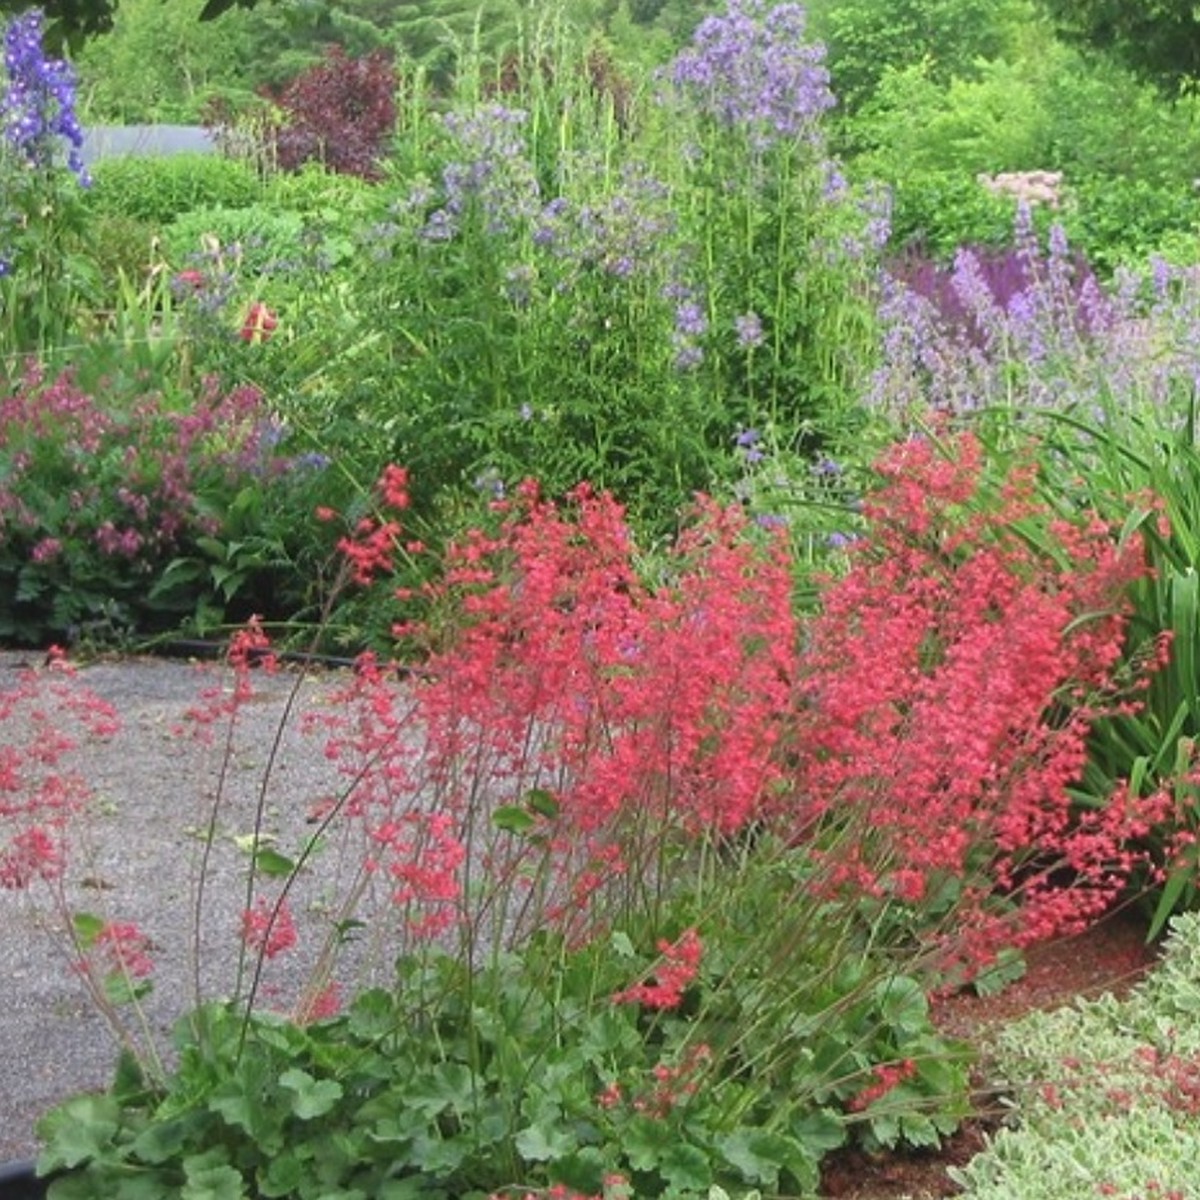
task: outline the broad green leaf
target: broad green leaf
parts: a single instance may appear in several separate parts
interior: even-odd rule
[[[240,1173],[233,1166],[223,1165],[189,1167],[186,1159],[184,1166],[187,1179],[179,1194],[180,1200],[248,1200],[249,1196]]]
[[[106,923],[103,919],[91,913],[85,912],[75,912],[71,918],[76,936],[82,948],[86,949],[91,947],[104,928]]]
[[[465,1064],[449,1062],[439,1064],[415,1077],[409,1082],[405,1093],[406,1101],[427,1116],[436,1116],[449,1108],[465,1112],[471,1109],[474,1097],[473,1074]]]
[[[680,1142],[676,1136],[674,1143],[661,1156],[658,1165],[659,1172],[673,1187],[685,1192],[704,1191],[713,1184],[713,1174],[709,1156],[696,1146]]]
[[[551,819],[556,818],[560,812],[560,804],[552,793],[544,789],[531,789],[525,797],[528,808],[539,815]]]
[[[129,1174],[128,1169],[114,1168],[100,1169],[93,1167],[88,1169],[70,1173],[52,1181],[47,1192],[47,1200],[96,1200],[99,1196],[107,1200],[179,1200],[179,1188],[173,1173],[144,1169],[135,1174]]]
[[[77,1167],[93,1159],[102,1158],[110,1148],[119,1126],[120,1109],[115,1100],[105,1095],[84,1095],[74,1097],[44,1115],[37,1124],[36,1130],[45,1147],[38,1159],[38,1171],[44,1173]]]
[[[122,1047],[119,1052],[110,1093],[119,1105],[131,1107],[140,1106],[148,1102],[150,1094],[142,1064],[135,1053],[127,1047]]]
[[[182,1119],[173,1120],[153,1120],[135,1139],[132,1146],[133,1153],[144,1162],[152,1164],[162,1164],[176,1158],[187,1142],[191,1133],[188,1122]]]
[[[430,1175],[435,1177],[454,1171],[459,1168],[468,1155],[470,1146],[459,1139],[444,1139],[425,1136],[415,1140],[410,1155],[413,1164]]]
[[[504,805],[494,810],[492,814],[492,822],[499,830],[519,836],[527,833],[534,828],[537,822],[535,817],[525,809],[512,805]]]
[[[293,875],[297,869],[296,864],[291,858],[270,848],[260,848],[254,855],[254,869],[265,876],[273,878],[281,878]]]
[[[806,1150],[819,1161],[830,1151],[840,1148],[846,1142],[847,1134],[844,1122],[837,1114],[828,1109],[817,1109],[792,1122],[790,1126],[791,1133]]]
[[[121,971],[114,971],[106,975],[102,985],[106,1000],[114,1006],[136,1003],[151,993],[154,985],[151,980],[134,978]]]
[[[803,1148],[792,1138],[760,1130],[742,1129],[718,1140],[717,1147],[728,1162],[738,1170],[747,1182],[762,1183],[772,1188],[777,1184],[780,1170],[798,1156],[803,1156]]]
[[[657,1168],[662,1157],[677,1142],[678,1134],[666,1124],[639,1115],[629,1122],[623,1140],[623,1147],[633,1168],[640,1171],[650,1171]]]
[[[279,1081],[282,1086],[295,1093],[291,1109],[300,1120],[310,1120],[330,1112],[344,1093],[342,1086],[334,1080],[317,1080],[306,1072],[294,1067],[280,1075]]]
[[[265,1170],[260,1170],[256,1182],[259,1193],[266,1198],[288,1197],[299,1193],[301,1185],[310,1169],[301,1159],[295,1151],[288,1149],[271,1157],[268,1161]]]
[[[613,950],[619,957],[632,959],[636,957],[636,950],[630,937],[624,931],[618,930],[612,933],[610,937],[610,944]]]
[[[522,1130],[515,1136],[515,1147],[525,1160],[538,1162],[551,1161],[570,1153],[577,1148],[577,1138],[562,1128],[547,1128],[542,1125],[535,1125]]]
[[[877,986],[876,993],[882,1018],[890,1028],[909,1033],[920,1032],[928,1024],[928,1001],[922,988],[915,980],[906,976],[897,976],[883,981]]]

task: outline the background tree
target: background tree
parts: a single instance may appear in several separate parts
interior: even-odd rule
[[[38,5],[45,13],[45,28],[43,43],[49,53],[58,54],[67,45],[77,48],[89,37],[109,31],[112,27],[116,9],[116,0],[44,0]],[[0,15],[5,19],[23,12],[32,6],[30,0],[0,0]]]
[[[1200,8],[1191,0],[1037,0],[1064,39],[1111,54],[1142,77],[1173,96],[1195,90],[1200,77]]]
[[[927,61],[931,79],[943,84],[953,77],[970,78],[978,60],[999,58],[1011,51],[1022,22],[1030,16],[1029,0],[888,0],[813,0],[808,7],[811,35],[826,44],[834,92],[843,111],[855,111],[873,93],[886,70]]]

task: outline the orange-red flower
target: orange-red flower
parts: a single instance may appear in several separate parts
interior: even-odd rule
[[[278,325],[277,315],[263,303],[256,301],[249,308],[239,335],[244,341],[256,344],[268,340]]]

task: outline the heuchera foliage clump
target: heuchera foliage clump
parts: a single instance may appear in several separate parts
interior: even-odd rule
[[[283,1194],[318,1194],[272,1177],[275,1155],[312,1144],[311,1117],[358,1140],[330,1172],[434,1175],[452,1195],[472,1183],[583,1180],[596,1193],[602,1170],[633,1171],[640,1195],[702,1194],[721,1179],[815,1190],[820,1158],[860,1125],[868,1145],[934,1145],[959,1119],[966,1071],[932,1035],[925,989],[957,985],[1003,949],[1078,928],[1101,913],[1148,860],[1146,832],[1172,818],[1170,799],[1116,792],[1107,805],[1079,815],[1070,804],[1092,718],[1137,702],[1138,668],[1125,673],[1126,589],[1144,573],[1143,560],[1095,518],[1058,519],[1037,500],[1033,467],[996,468],[971,435],[909,440],[886,455],[845,575],[825,587],[821,614],[799,626],[784,539],[706,501],[650,583],[640,572],[621,506],[584,486],[556,505],[529,483],[497,506],[498,525],[452,544],[439,580],[400,598],[428,616],[397,624],[396,637],[425,650],[421,671],[402,680],[370,656],[306,718],[345,784],[312,804],[299,850],[255,844],[238,930],[253,971],[239,969],[235,1006],[208,1013],[186,1036],[229,1030],[228,1072],[273,1054],[281,1088],[304,1090],[300,1104],[264,1083],[264,1115],[219,1161],[227,1176],[252,1174]],[[74,921],[76,948],[100,1003],[143,993],[150,930],[123,920]],[[378,513],[348,520],[341,548],[363,587],[419,547],[405,541],[408,473],[392,466],[378,483]],[[60,881],[63,855],[28,839],[63,825],[64,805],[44,788],[2,810],[7,887]],[[234,689],[213,688],[193,716],[209,737],[254,697],[250,668],[275,669],[265,632],[254,623],[233,641]],[[292,904],[291,885],[320,845],[337,836],[350,877],[323,891],[319,915]],[[400,975],[385,991],[353,983],[345,930],[378,928]],[[312,968],[287,990],[289,1062],[263,968],[298,951]],[[138,1142],[123,1138],[102,1153],[78,1155],[61,1143],[45,1162],[76,1167],[89,1156],[100,1179],[138,1158]],[[223,1116],[218,1093],[188,1110],[198,1154]],[[178,1080],[162,1077],[163,1113],[192,1088],[193,1053]],[[44,1128],[54,1137],[86,1115],[69,1103]],[[373,1040],[367,1078],[355,1047],[324,1053],[365,1033]],[[209,816],[210,845],[224,814],[219,794]],[[412,1101],[423,1086],[438,1089],[432,1108]],[[415,1134],[386,1134],[399,1111]],[[156,1094],[140,1088],[136,1105],[155,1108]],[[107,1129],[125,1118],[108,1098]]]

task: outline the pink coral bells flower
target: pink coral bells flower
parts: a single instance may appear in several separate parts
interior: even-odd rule
[[[945,945],[948,971],[974,973],[1001,945],[1023,945],[1080,930],[1107,910],[1137,871],[1151,865],[1129,833],[1162,820],[1161,797],[1136,798],[1119,789],[1106,807],[1082,814],[1073,811],[1071,789],[1086,768],[1088,731],[1097,717],[1130,700],[1117,674],[1125,652],[1129,586],[1145,574],[1145,563],[1092,515],[1071,523],[1057,518],[1038,497],[1034,467],[1026,462],[1011,468],[994,496],[987,492],[983,446],[973,435],[959,435],[941,449],[930,438],[896,446],[875,467],[884,483],[864,506],[869,532],[854,547],[850,570],[825,590],[821,612],[809,623],[796,746],[798,772],[805,782],[806,804],[797,814],[797,841],[825,815],[870,833],[871,855],[830,855],[825,886],[830,895],[886,895],[918,905],[936,884],[950,876],[961,880],[965,914]],[[1014,533],[1023,525],[1039,526],[1052,550],[1044,553]],[[999,894],[1011,902],[1003,911],[988,902]]]
[[[689,928],[674,942],[660,940],[658,947],[663,959],[655,972],[655,983],[637,985],[615,994],[612,998],[614,1003],[639,1003],[648,1008],[673,1009],[681,1003],[684,992],[697,976],[702,955],[702,944],[695,928]]]
[[[410,502],[408,472],[406,468],[390,463],[384,470],[378,483],[378,487],[384,501],[389,507],[399,510],[407,509]]]
[[[106,974],[116,973],[140,979],[150,976],[155,968],[150,954],[151,940],[134,922],[107,922],[95,937],[90,948],[92,953],[98,957]]]
[[[340,986],[336,980],[331,980],[314,996],[301,1006],[297,1013],[297,1019],[304,1024],[326,1020],[336,1017],[342,1011],[342,995]]]
[[[295,946],[298,939],[290,909],[286,902],[275,907],[260,897],[252,908],[245,910],[242,919],[242,938],[249,949],[262,953],[267,959],[272,959]]]
[[[50,829],[44,826],[37,826],[15,834],[6,847],[0,847],[0,890],[21,890],[27,888],[35,879],[52,880],[60,877],[65,864],[60,842]]]
[[[914,1077],[918,1071],[913,1059],[906,1059],[899,1062],[876,1065],[872,1071],[873,1081],[851,1099],[848,1106],[851,1112],[861,1112],[885,1097],[903,1082]]]
[[[279,325],[277,315],[263,303],[255,301],[250,307],[244,320],[239,337],[248,343],[255,344],[268,340]]]

